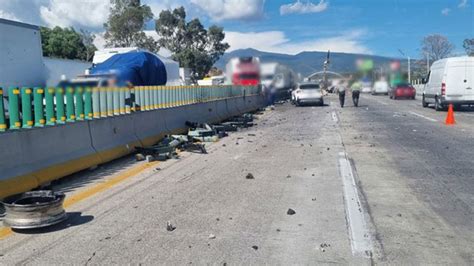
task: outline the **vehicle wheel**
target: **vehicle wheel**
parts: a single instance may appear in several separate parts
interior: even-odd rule
[[[428,107],[428,103],[425,101],[425,97],[423,94],[422,99],[422,106],[423,108],[427,108]]]
[[[320,106],[324,106],[324,100],[321,100],[320,105]]]
[[[435,98],[435,110],[438,111],[443,111],[444,109],[443,105],[442,104],[439,99],[440,98]]]
[[[301,101],[297,100],[296,99],[295,106],[300,106],[300,102]]]
[[[393,100],[396,100],[397,98],[394,94],[392,97]]]

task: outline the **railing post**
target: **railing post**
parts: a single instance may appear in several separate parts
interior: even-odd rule
[[[93,115],[92,98],[92,88],[90,87],[86,87],[84,93],[84,110],[85,118],[86,120],[90,120],[93,119]]]
[[[21,90],[21,94],[22,112],[22,120],[23,124],[22,128],[31,128],[33,125],[32,111],[31,98],[32,91],[31,88],[25,87],[24,86]]]
[[[100,88],[99,89],[99,103],[100,117],[107,117],[107,88],[103,87],[102,87]]]
[[[75,114],[74,99],[74,88],[70,87],[67,87],[66,90],[66,112],[67,122],[74,122],[76,118]]]
[[[138,110],[143,111],[145,110],[145,89],[144,87],[140,87],[139,94],[140,92],[140,109]]]
[[[113,110],[114,106],[113,101],[113,88],[106,88],[106,92],[107,106],[106,112],[109,117],[114,115],[114,111]]]
[[[33,97],[34,101],[34,107],[35,127],[44,127],[45,123],[44,115],[44,111],[43,100],[44,90],[43,88],[35,87],[34,89],[34,93]]]
[[[4,101],[3,94],[3,89],[4,88],[0,87],[0,132],[2,132],[6,131],[7,127],[5,119]]]
[[[113,115],[117,116],[120,115],[120,88],[116,87],[115,86],[112,90],[113,96]]]
[[[53,88],[47,88],[45,92],[45,96],[46,114],[46,125],[50,126],[55,125],[56,121],[56,118],[54,110],[54,101],[55,89]]]
[[[75,113],[76,119],[80,121],[84,120],[85,116],[84,111],[84,105],[83,92],[83,88],[81,87],[77,87],[75,90]]]
[[[133,107],[134,103],[131,99],[131,91],[132,89],[128,87],[126,87],[125,90],[125,99],[129,99],[129,105],[125,104],[125,102],[124,101],[125,107],[125,113],[127,114],[131,113],[132,105]],[[134,95],[136,98],[135,92]]]
[[[66,120],[65,112],[64,99],[64,89],[62,88],[57,88],[55,97],[56,99],[56,119],[58,124],[64,124]]]
[[[150,110],[150,87],[146,86],[147,87],[143,87],[144,93],[144,106],[143,110],[147,111]]]
[[[18,88],[14,87],[10,87],[8,93],[8,98],[9,108],[8,113],[9,111],[10,129],[13,130],[18,129],[22,126],[21,125],[19,117],[19,97],[20,91]]]
[[[122,87],[124,88],[119,88],[119,114],[124,114],[126,113],[125,104],[125,97],[126,91],[128,88],[126,87]]]

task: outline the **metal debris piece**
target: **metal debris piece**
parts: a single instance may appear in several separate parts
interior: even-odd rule
[[[252,246],[252,247],[254,250],[258,250],[259,247],[255,245]]]
[[[214,142],[218,141],[219,137],[217,133],[212,127],[207,124],[202,124],[186,121],[186,126],[190,127],[189,131],[188,132],[188,136],[194,139],[204,142]]]
[[[210,234],[209,237],[209,239],[214,239],[217,237],[213,234]]]
[[[293,209],[289,208],[287,212],[287,215],[293,215],[297,213],[293,210]]]
[[[173,225],[172,225],[170,221],[167,222],[167,228],[166,226],[167,231],[171,231],[170,232],[175,230],[177,228]]]
[[[246,179],[254,179],[254,177],[252,173],[248,173],[246,176]]]
[[[0,203],[0,221],[2,221],[5,215],[5,209],[2,203]]]
[[[64,193],[49,191],[51,190],[42,190],[40,191],[31,191],[11,196],[4,199],[3,202],[5,209],[5,215],[3,222],[5,226],[15,229],[29,229],[47,227],[61,222],[67,219],[67,214],[63,208],[63,204],[65,197]]]

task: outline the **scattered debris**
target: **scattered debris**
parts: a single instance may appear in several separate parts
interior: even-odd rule
[[[255,245],[252,246],[252,247],[254,250],[258,250],[259,247]]]
[[[137,153],[135,156],[136,161],[144,161],[146,159],[144,155],[140,153]]]
[[[328,147],[327,150],[328,151],[331,149]]]
[[[151,155],[147,155],[146,157],[146,161],[149,163],[155,161],[155,157]]]
[[[213,234],[210,234],[209,237],[209,239],[214,239],[217,237]]]
[[[287,175],[287,178],[291,178],[291,175]]]
[[[402,217],[402,214],[400,213],[397,214],[398,217]]]
[[[279,232],[282,230],[278,228],[277,227],[276,231]]]
[[[168,232],[169,230],[170,232],[175,230],[177,228],[173,225],[172,225],[170,221],[168,221],[167,224],[166,228]]]
[[[246,176],[246,179],[254,179],[254,177],[252,173],[248,173]]]
[[[293,215],[297,213],[293,210],[293,209],[289,208],[287,212],[287,215]]]
[[[316,201],[318,199],[316,198],[312,198],[312,201]]]
[[[250,133],[249,132],[248,136],[256,136],[256,134]]]

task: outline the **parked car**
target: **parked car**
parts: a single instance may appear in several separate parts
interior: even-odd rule
[[[389,98],[395,100],[401,98],[415,99],[416,95],[416,90],[411,84],[407,83],[402,83],[400,84],[395,85],[389,90],[388,95],[389,93]]]
[[[372,95],[383,94],[388,95],[389,90],[389,86],[388,82],[384,81],[376,81],[372,90]]]
[[[431,66],[430,72],[427,78],[422,80],[425,84],[422,99],[422,107],[428,107],[428,104],[433,103],[437,111],[446,109],[448,104],[453,104],[457,107],[463,105],[474,105],[474,57],[455,57],[438,60]]]
[[[324,105],[324,101],[322,91],[320,86],[318,83],[308,82],[304,82],[306,83],[301,83],[297,84],[297,88],[293,91],[292,92],[292,99],[297,106],[304,104],[313,104]]]

